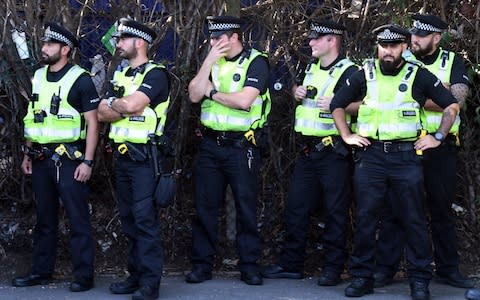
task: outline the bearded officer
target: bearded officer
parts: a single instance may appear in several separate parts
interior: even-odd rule
[[[430,299],[428,285],[431,278],[431,256],[426,221],[423,209],[424,196],[423,181],[423,171],[420,157],[416,152],[437,147],[442,143],[431,134],[418,138],[421,128],[420,111],[427,99],[431,99],[444,110],[438,132],[444,135],[448,133],[454,122],[459,110],[458,103],[434,75],[414,62],[406,62],[401,55],[406,49],[409,35],[408,31],[396,25],[388,24],[374,30],[377,40],[378,59],[366,61],[362,70],[352,75],[347,84],[335,94],[330,107],[337,127],[344,141],[348,144],[359,147],[354,156],[355,163],[354,186],[356,205],[355,219],[354,248],[350,260],[350,271],[353,278],[351,283],[345,290],[346,297],[359,297],[373,292],[375,257],[376,230],[380,211],[386,200],[393,213],[401,222],[401,227],[406,233],[408,251],[407,258],[409,265],[408,273],[412,299]],[[345,107],[351,102],[358,99],[364,99],[359,107],[356,133],[351,132],[345,120]]]
[[[425,151],[423,161],[426,195],[426,202],[430,218],[430,226],[434,253],[435,271],[439,281],[456,287],[469,288],[473,287],[473,281],[461,274],[458,267],[458,258],[455,219],[456,219],[451,206],[456,194],[456,166],[459,143],[459,131],[460,119],[458,115],[449,133],[445,137],[437,134],[442,143],[439,147]],[[411,50],[417,60],[422,62],[424,66],[441,80],[444,86],[448,88],[462,107],[468,94],[468,79],[465,65],[461,57],[453,52],[443,49],[439,45],[442,33],[449,25],[435,15],[424,15],[418,14],[413,16],[413,24],[411,42]],[[382,222],[376,259],[377,269],[375,276],[375,285],[379,287],[392,282],[392,278],[395,273],[404,249],[404,240],[402,231],[398,228],[397,222],[387,215]],[[441,109],[432,100],[427,100],[422,111],[422,122],[429,133],[435,134],[440,125]]]
[[[47,23],[42,46],[42,62],[46,65],[36,71],[32,83],[32,100],[29,104],[27,114],[24,119],[26,144],[22,167],[23,173],[32,175],[33,192],[36,204],[37,216],[33,239],[32,270],[28,275],[14,278],[13,286],[28,286],[48,283],[54,271],[57,243],[59,197],[69,220],[71,235],[70,241],[73,269],[73,280],[69,289],[74,292],[86,291],[93,287],[94,271],[93,263],[94,257],[94,248],[89,207],[87,201],[89,190],[86,183],[91,177],[94,155],[98,139],[97,109],[99,98],[90,76],[87,71],[68,61],[74,48],[79,46],[79,42],[71,32],[56,23]]]
[[[163,134],[169,100],[170,83],[168,73],[165,67],[148,59],[147,51],[156,37],[154,30],[143,24],[133,20],[122,18],[113,37],[117,38],[116,51],[121,57],[130,61],[128,66],[114,73],[111,88],[106,99],[102,100],[99,106],[99,120],[111,123],[109,136],[115,143],[115,156],[116,193],[122,227],[129,241],[128,252],[128,265],[129,277],[124,281],[111,284],[110,291],[115,294],[127,294],[135,292],[131,299],[158,299],[159,289],[163,267],[163,255],[160,237],[160,223],[153,197],[156,181],[155,170],[158,157],[154,157],[156,142]]]

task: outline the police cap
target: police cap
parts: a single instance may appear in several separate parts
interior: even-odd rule
[[[231,31],[239,32],[241,28],[243,21],[239,18],[231,16],[209,16],[206,18],[208,26],[208,30],[211,38],[215,38],[227,32],[233,32]]]
[[[377,43],[407,43],[411,33],[407,30],[395,24],[388,24],[375,28],[372,32],[376,35]]]
[[[155,31],[147,26],[139,22],[126,18],[120,18],[116,31],[111,35],[114,37],[137,37],[141,38],[147,42],[147,43],[151,44],[156,37]]]
[[[433,15],[421,14],[415,14],[412,18],[414,21],[413,26],[410,30],[411,34],[421,36],[426,36],[435,32],[440,33],[448,27],[448,24],[442,20],[438,17]]]
[[[46,29],[45,30],[44,35],[41,39],[41,41],[48,42],[55,42],[62,43],[67,45],[72,49],[79,46],[79,42],[75,36],[69,31],[63,27],[56,23],[52,22],[47,22],[45,25]]]
[[[308,35],[308,39],[309,38],[315,39],[320,37],[321,36],[330,34],[337,35],[343,35],[345,28],[344,26],[332,20],[314,20],[310,22],[310,31]]]

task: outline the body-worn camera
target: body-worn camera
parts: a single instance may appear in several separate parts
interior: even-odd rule
[[[43,110],[35,110],[34,113],[34,123],[43,123],[44,121],[44,119],[47,115],[45,111]]]
[[[30,100],[32,103],[32,109],[35,109],[35,103],[38,102],[39,95],[37,93],[33,93]]]
[[[60,95],[60,86],[59,88],[58,95],[55,94],[55,92],[52,96],[50,106],[50,114],[55,115],[57,115],[58,114],[61,100]]]
[[[114,85],[113,88],[113,93],[116,98],[120,98],[124,96],[125,91],[125,87],[123,86]]]
[[[314,99],[318,92],[317,88],[313,86],[309,85],[306,88],[306,98],[313,99]]]

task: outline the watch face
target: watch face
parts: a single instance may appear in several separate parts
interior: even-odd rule
[[[443,141],[444,137],[444,135],[442,133],[438,132],[436,132],[434,136],[435,139],[439,141]]]

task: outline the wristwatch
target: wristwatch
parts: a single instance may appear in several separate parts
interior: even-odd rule
[[[81,161],[85,164],[90,167],[93,167],[94,163],[94,161],[92,160],[83,159],[85,160]]]
[[[209,94],[209,98],[212,99],[213,99],[213,95],[217,93],[218,91],[214,88],[213,87]]]
[[[108,98],[106,103],[109,108],[112,108],[113,102],[118,98],[114,97],[110,97]]]
[[[444,141],[445,137],[443,133],[437,131],[434,135],[434,137],[437,141],[442,142]]]

